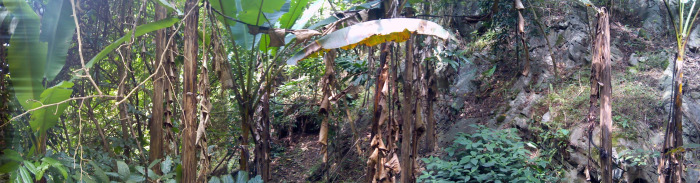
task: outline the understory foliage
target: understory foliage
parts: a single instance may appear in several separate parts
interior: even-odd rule
[[[447,156],[442,158],[432,157],[422,159],[427,165],[423,175],[419,177],[419,181],[430,182],[545,182],[556,182],[557,178],[549,175],[547,168],[550,163],[540,156],[533,143],[525,143],[517,134],[517,129],[505,129],[497,130],[488,128],[482,125],[471,125],[477,129],[473,134],[467,134],[461,133],[454,141],[451,147],[445,148]]]

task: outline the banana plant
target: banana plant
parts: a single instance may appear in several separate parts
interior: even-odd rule
[[[671,118],[667,125],[665,133],[665,138],[663,143],[661,159],[658,168],[659,175],[658,179],[660,183],[673,182],[681,182],[683,177],[684,163],[683,137],[682,120],[683,116],[682,107],[682,96],[683,66],[685,55],[685,49],[694,23],[700,13],[700,8],[695,9],[697,0],[677,0],[678,11],[671,10],[668,2],[664,0],[665,5],[675,32],[677,44],[677,49],[676,59],[674,63],[673,82],[673,89]],[[688,4],[692,1],[692,5],[687,9]],[[675,18],[673,14],[678,13]]]

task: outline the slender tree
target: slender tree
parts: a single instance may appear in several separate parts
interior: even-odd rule
[[[164,65],[167,65],[167,58],[165,52],[167,41],[165,29],[156,30],[155,69],[156,74],[154,82],[153,99],[152,120],[150,120],[149,130],[150,136],[149,163],[163,158],[163,142],[164,106],[164,94],[166,80],[169,80]],[[155,19],[158,20],[166,18],[166,8],[160,5],[155,5]],[[162,174],[159,164],[157,164],[151,169],[157,174]]]

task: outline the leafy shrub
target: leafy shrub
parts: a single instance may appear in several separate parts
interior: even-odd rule
[[[530,143],[526,144],[516,135],[516,129],[493,130],[481,125],[478,126],[472,125],[478,129],[474,134],[461,134],[457,137],[452,146],[445,149],[449,156],[442,159],[435,157],[425,158],[421,159],[426,163],[426,171],[419,178],[418,182],[524,182],[541,182],[545,180],[545,169],[548,163],[535,155],[526,148],[526,145],[533,148],[536,147]]]

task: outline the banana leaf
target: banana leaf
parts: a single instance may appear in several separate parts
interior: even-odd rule
[[[136,27],[135,34],[136,37],[141,36],[147,33],[164,28],[169,27],[181,19],[174,17],[170,17],[161,20],[142,25]],[[86,62],[86,67],[90,68],[95,62],[102,59],[117,48],[123,43],[131,39],[132,31],[127,33],[127,34],[106,47],[101,51],[87,63]]]
[[[31,116],[30,125],[33,131],[37,132],[38,131],[40,135],[45,134],[47,130],[56,125],[59,116],[63,114],[69,103],[64,103],[59,105],[42,108],[33,112]],[[60,83],[55,86],[45,90],[41,95],[41,101],[33,104],[33,108],[36,108],[42,106],[42,104],[47,105],[53,104],[69,99],[72,93],[72,89],[71,89],[74,84],[70,82],[65,81]]]
[[[50,81],[54,80],[55,76],[61,71],[65,64],[66,60],[67,52],[69,48],[76,29],[75,23],[72,14],[72,6],[69,0],[51,0],[48,5],[43,17],[42,21],[40,37],[40,41],[48,43],[48,47],[46,59],[46,65],[45,72],[43,77]]]
[[[40,26],[40,20],[25,0],[4,0],[3,2],[9,12],[14,16],[17,21],[17,25],[10,41],[7,58],[11,75],[10,76],[15,91],[15,95],[23,108],[28,110],[32,108],[32,100],[38,100],[44,88],[42,82],[44,74],[47,49],[47,44],[39,40]]]
[[[351,49],[358,45],[372,46],[389,41],[402,42],[408,40],[411,34],[431,35],[445,40],[450,39],[456,40],[452,34],[451,34],[441,26],[433,22],[421,19],[401,18],[387,19],[364,22],[347,27],[334,32],[320,38],[313,43],[307,46],[288,60],[286,64],[293,65],[298,61],[311,56],[317,55],[328,50],[339,48],[346,49]]]

